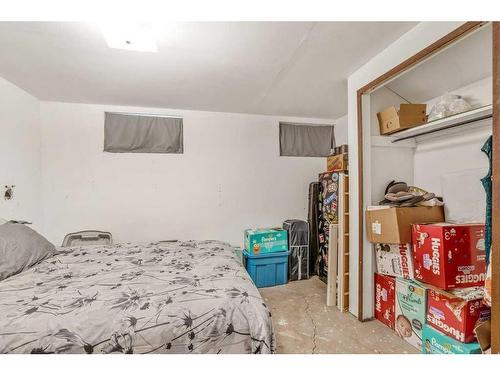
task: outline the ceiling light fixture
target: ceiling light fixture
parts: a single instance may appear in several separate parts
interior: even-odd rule
[[[99,24],[102,33],[107,44],[110,48],[147,52],[158,52],[152,25],[147,23],[133,22],[108,22]]]

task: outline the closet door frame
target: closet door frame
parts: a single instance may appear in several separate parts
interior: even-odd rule
[[[369,94],[385,83],[427,59],[460,39],[476,30],[487,23],[483,21],[467,22],[388,71],[357,90],[357,121],[358,175],[358,255],[358,320],[363,321],[363,286],[364,232],[365,228],[364,215],[364,201],[363,192],[364,186],[363,177],[364,173],[363,164],[363,119],[362,96]],[[493,126],[493,214],[492,241],[492,257],[491,261],[492,277],[492,352],[500,354],[500,194],[494,194],[500,191],[500,174],[494,171],[500,171],[500,22],[493,22]]]
[[[493,151],[492,170],[492,236],[491,259],[492,283],[491,338],[491,345],[492,353],[500,354],[500,22],[493,22],[493,29],[492,33],[493,43],[493,138],[492,147]]]

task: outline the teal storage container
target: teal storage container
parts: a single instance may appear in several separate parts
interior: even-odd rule
[[[250,254],[245,251],[244,253],[246,260],[246,267],[247,271],[257,287],[258,288],[269,287],[284,284],[286,284],[288,280],[288,262],[289,252],[278,252],[256,255]]]
[[[245,250],[250,254],[257,255],[278,252],[288,251],[288,236],[287,231],[280,228],[267,228],[265,229],[247,229],[244,233]]]

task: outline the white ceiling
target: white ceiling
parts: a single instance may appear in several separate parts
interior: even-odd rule
[[[347,113],[347,77],[388,45],[414,26],[415,22],[265,22],[177,23],[168,28],[157,38],[159,53],[127,51],[108,48],[96,24],[84,23],[35,22],[0,22],[0,75],[42,100],[155,107],[326,118],[337,118]]]
[[[406,99],[414,103],[422,103],[444,94],[466,86],[492,75],[492,28],[490,23],[474,33],[457,42],[433,57],[386,85],[388,87]]]

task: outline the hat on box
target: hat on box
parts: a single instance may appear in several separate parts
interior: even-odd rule
[[[390,193],[392,194],[396,194],[402,192],[407,192],[408,187],[407,183],[403,182],[397,182],[393,179],[386,187],[385,189],[384,196]],[[388,205],[392,203],[391,201],[386,198],[378,203],[381,205]]]
[[[387,186],[385,190],[384,200],[379,202],[380,205],[387,205],[401,207],[424,206],[438,206],[443,205],[442,201],[436,197],[434,193],[428,192],[423,189],[413,186],[409,186],[404,182],[395,182],[393,179]]]
[[[393,179],[386,187],[384,195],[390,193],[397,193],[402,191],[406,191],[408,190],[408,186],[406,182],[397,182],[394,180]]]

